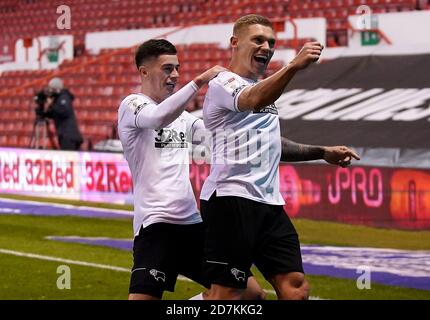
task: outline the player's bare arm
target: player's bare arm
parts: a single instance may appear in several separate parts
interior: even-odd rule
[[[282,137],[281,140],[282,148],[281,161],[289,162],[304,161],[317,160],[324,159],[328,163],[345,167],[351,164],[352,159],[360,160],[358,154],[351,149],[345,146],[316,146],[297,143],[291,140]]]
[[[293,60],[288,65],[281,69],[271,76],[261,81],[254,86],[244,89],[238,99],[238,108],[242,111],[258,111],[267,106],[275,102],[282,94],[288,84],[297,72],[307,67],[318,60],[324,47],[319,42],[307,42],[304,46]]]

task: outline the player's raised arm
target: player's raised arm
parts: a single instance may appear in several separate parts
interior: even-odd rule
[[[261,81],[255,85],[244,89],[238,98],[238,109],[242,111],[257,111],[275,102],[282,94],[288,84],[296,73],[298,71],[305,68],[319,59],[323,46],[317,42],[307,42],[304,46],[293,60],[286,66],[271,76]]]
[[[155,129],[160,129],[168,125],[176,119],[184,111],[187,104],[194,96],[199,89],[205,84],[207,83],[220,72],[225,70],[225,68],[219,66],[215,66],[198,76],[192,81],[175,93],[167,98],[157,105],[155,104],[149,104],[140,106],[138,115],[136,117],[136,126],[140,128]]]

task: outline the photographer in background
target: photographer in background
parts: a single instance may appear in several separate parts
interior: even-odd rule
[[[48,99],[47,89],[43,88],[35,94],[34,99],[36,106],[34,110],[35,112],[35,120],[33,125],[33,129],[29,147],[39,149],[46,149],[47,138],[49,138],[49,141],[53,149],[58,149],[57,144],[54,138],[54,134],[52,132],[49,127],[49,122],[45,114],[45,106]]]
[[[48,108],[43,116],[53,119],[55,124],[59,144],[61,150],[79,150],[82,143],[83,143],[83,139],[78,127],[72,103],[74,97],[70,91],[64,88],[63,81],[59,78],[54,78],[49,81],[47,88],[47,92],[48,100],[47,98]]]

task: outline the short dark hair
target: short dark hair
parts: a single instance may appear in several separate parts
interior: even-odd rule
[[[234,25],[233,30],[233,35],[237,35],[240,31],[247,27],[251,25],[258,24],[269,27],[273,29],[273,25],[268,18],[265,17],[260,15],[253,14],[249,14],[242,17],[237,20]]]
[[[152,39],[147,41],[140,45],[136,51],[135,57],[135,61],[137,69],[141,66],[143,62],[148,60],[152,58],[157,58],[161,55],[174,55],[178,53],[174,45],[170,42],[164,39]]]

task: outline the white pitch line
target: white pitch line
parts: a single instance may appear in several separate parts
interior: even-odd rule
[[[83,266],[109,270],[121,272],[125,272],[130,273],[130,269],[114,266],[94,263],[82,261],[66,259],[62,258],[29,253],[22,252],[5,249],[0,249],[0,253],[29,258],[65,263]],[[182,281],[193,282],[192,280],[183,276],[178,276],[178,280]],[[272,294],[276,294],[274,290],[263,289],[268,293]],[[316,297],[312,297],[312,296],[308,299],[313,300],[317,300],[322,298]]]
[[[30,258],[42,260],[52,261],[71,264],[97,268],[110,270],[122,272],[130,272],[130,270],[126,268],[119,267],[107,265],[93,263],[89,262],[81,261],[66,259],[55,257],[36,254],[22,252],[4,249],[0,249],[0,253],[12,255],[17,256]]]
[[[80,210],[91,210],[101,212],[111,212],[124,215],[125,216],[133,216],[133,212],[132,210],[122,209],[113,209],[97,207],[85,206],[81,205],[63,204],[59,203],[47,202],[28,200],[19,200],[8,198],[4,198],[0,196],[0,201],[15,203],[19,202],[20,203],[32,204],[40,206],[51,206],[60,208]]]

